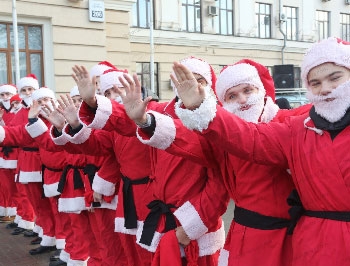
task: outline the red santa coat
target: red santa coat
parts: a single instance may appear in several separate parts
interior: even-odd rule
[[[18,150],[16,147],[5,147],[3,146],[0,150],[0,168],[11,169],[15,169],[17,168],[17,164]],[[5,125],[9,125],[14,117],[15,115],[14,113],[6,112],[5,112],[3,116],[3,120]]]
[[[123,180],[119,180],[115,175],[104,174],[104,177],[101,177],[100,172],[95,177],[93,185],[94,190],[109,197],[115,189],[115,185],[121,183],[119,190],[118,204],[116,213],[115,224],[115,231],[123,233],[136,235],[137,227],[125,226],[124,197],[124,189],[127,189],[125,182],[135,183],[130,187],[133,198],[137,219],[137,225],[142,224],[150,210],[145,205],[152,200],[151,179],[149,178],[151,171],[150,166],[149,147],[140,143],[136,137],[129,137],[123,136],[114,131],[110,132],[102,130],[92,130],[84,126],[82,130],[73,137],[68,137],[71,142],[75,144],[84,154],[91,154],[107,156],[110,153],[114,153],[120,167],[120,172],[123,177],[117,176]],[[131,132],[135,132],[135,128],[131,126]]]
[[[306,210],[317,211],[350,211],[350,199],[348,186],[350,178],[349,154],[347,150],[348,136],[350,132],[350,126],[346,127],[333,141],[329,133],[315,128],[313,123],[306,115],[288,118],[285,123],[253,124],[247,123],[217,106],[217,110],[213,110],[213,120],[203,134],[216,145],[237,156],[260,163],[277,165],[284,168],[289,167],[291,171],[294,183]],[[293,239],[293,265],[346,265],[350,259],[349,250],[350,226],[348,222],[306,216],[302,216],[294,230]]]
[[[217,252],[224,244],[224,230],[221,218],[220,216],[225,212],[228,200],[227,194],[222,189],[218,190],[220,179],[216,178],[212,169],[207,169],[200,165],[193,162],[157,149],[151,149],[151,161],[154,199],[170,204],[177,207],[171,209],[177,219],[178,223],[182,225],[190,239],[196,239],[199,247],[199,256],[211,255]],[[98,101],[98,107],[95,114],[84,104],[82,104],[79,111],[79,115],[89,127],[102,128],[108,130],[113,130],[118,129],[120,134],[128,134],[130,130],[130,124],[134,123],[126,116],[125,111],[121,105],[110,101],[104,97],[97,97]],[[143,227],[140,227],[137,234],[137,239],[139,244],[151,252],[155,252],[156,249],[165,229],[165,218],[162,216],[150,245],[140,243],[141,236]],[[173,117],[176,117],[174,110],[174,100],[173,102],[160,104],[152,102],[149,105],[151,109],[156,109]],[[213,210],[214,208],[217,212],[203,211],[203,213],[215,213],[215,219],[212,215],[209,220],[200,216],[201,210]],[[184,254],[183,248],[181,253]]]

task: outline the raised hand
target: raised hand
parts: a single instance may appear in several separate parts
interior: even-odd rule
[[[41,108],[44,114],[43,114],[46,119],[60,132],[61,132],[65,124],[65,119],[60,113],[57,109],[55,102],[52,99],[51,101],[51,105],[53,106],[45,105],[46,106]],[[51,108],[52,106],[53,110],[51,110],[50,106]],[[33,106],[35,102],[36,101],[34,101]]]
[[[38,102],[34,100],[33,103],[30,108],[28,114],[28,118],[37,118],[41,112],[42,108],[41,107],[38,103]]]
[[[205,97],[205,92],[203,87],[199,84],[190,70],[186,67],[178,62],[174,62],[173,69],[175,73],[170,75],[170,76],[177,90],[179,96],[186,108],[192,110],[198,108],[203,101]]]
[[[74,104],[72,99],[69,94],[64,95],[66,96],[61,95],[60,97],[61,98],[57,100],[59,104],[59,106],[57,108],[58,112],[62,115],[73,129],[78,127],[80,126],[80,122],[78,117],[77,110]]]
[[[91,81],[88,70],[83,66],[79,66],[75,65],[72,69],[74,73],[72,76],[76,83],[78,87],[79,91],[80,94],[83,99],[90,107],[95,108],[97,107],[97,101],[95,95],[96,91],[95,90],[95,76]]]
[[[147,119],[146,114],[146,110],[148,102],[153,98],[150,96],[143,100],[142,101],[141,85],[138,79],[136,74],[133,75],[133,79],[128,75],[124,73],[123,77],[119,77],[119,81],[121,82],[125,89],[125,93],[116,86],[114,87],[117,91],[121,97],[123,102],[124,107],[129,118],[133,120],[138,124],[142,124],[146,123]]]

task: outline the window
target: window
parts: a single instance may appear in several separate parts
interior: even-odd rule
[[[233,35],[233,1],[231,0],[218,0],[220,1],[216,1],[216,5],[219,10],[219,15],[214,17],[214,28],[216,33],[224,35]]]
[[[318,11],[317,9],[316,14],[316,19],[318,35],[317,37],[319,42],[321,40],[329,37],[329,12],[323,11]]]
[[[151,89],[151,78],[150,63],[148,62],[137,62],[136,65],[136,71],[138,78],[141,82],[141,85],[146,88],[149,89]],[[159,97],[159,90],[158,71],[158,63],[154,63],[154,86],[155,92]]]
[[[200,1],[198,0],[182,0],[182,29],[183,31],[194,32],[201,32],[201,10]]]
[[[341,39],[348,41],[350,41],[350,14],[341,14]]]
[[[269,4],[260,3],[256,3],[255,6],[256,21],[257,27],[256,36],[260,38],[271,38],[271,5]]]
[[[301,78],[301,68],[299,67],[294,67],[294,88],[299,88],[303,87],[300,85],[302,85]]]
[[[41,26],[29,25],[18,25],[18,40],[19,54],[20,78],[25,76],[31,72],[37,76],[40,86],[43,84],[44,77],[43,72],[43,45],[42,30]],[[14,37],[12,24],[0,23],[0,84],[10,83],[15,84],[16,81],[14,47]]]
[[[147,28],[149,28],[150,12],[151,12],[150,7],[150,0],[138,0],[133,4],[132,16],[133,22],[132,20],[132,25],[136,27]]]
[[[298,40],[298,8],[285,6],[284,9],[284,14],[286,15],[285,30],[287,40]]]

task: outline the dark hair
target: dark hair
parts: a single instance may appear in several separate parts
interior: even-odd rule
[[[282,97],[277,99],[276,98],[276,103],[279,107],[281,109],[291,109],[290,103],[289,103],[288,99]]]

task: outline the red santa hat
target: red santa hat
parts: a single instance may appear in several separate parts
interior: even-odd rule
[[[123,87],[123,86],[119,80],[119,76],[120,77],[124,76],[122,75],[129,72],[125,69],[126,70],[121,70],[116,68],[114,69],[109,69],[104,72],[100,77],[100,89],[102,94],[104,94],[106,91],[107,90],[113,87],[113,85],[117,85],[119,87]]]
[[[70,93],[70,97],[79,96],[80,96],[79,89],[78,91],[78,86],[74,86],[71,90]]]
[[[10,104],[11,104],[15,101],[21,102],[22,100],[19,95],[20,94],[17,94],[13,95],[10,99]]]
[[[6,93],[6,92],[8,93],[15,94],[17,93],[17,89],[15,85],[11,84],[3,84],[5,85],[1,85],[0,88],[0,93]]]
[[[259,73],[256,67],[249,63],[239,61],[235,64],[226,66],[221,71],[216,83],[216,91],[219,101],[224,102],[225,95],[227,90],[232,87],[242,84],[248,84],[253,86],[259,89],[265,91],[264,86],[260,78]]]
[[[215,73],[211,65],[202,59],[191,56],[180,61],[180,63],[187,67],[192,73],[195,73],[201,75],[211,87],[215,92],[216,77]]]
[[[92,78],[94,76],[101,76],[106,70],[111,69],[115,69],[116,67],[114,65],[107,61],[103,61],[94,66],[90,69],[90,78]]]
[[[301,67],[301,77],[304,85],[308,88],[309,86],[307,78],[309,73],[311,69],[322,64],[327,63],[334,63],[337,65],[345,67],[350,69],[350,43],[334,37],[330,37],[312,45],[305,55]]]
[[[55,99],[55,95],[53,91],[50,89],[46,87],[41,87],[40,89],[36,90],[32,93],[32,100],[38,100],[42,98],[47,97],[53,99]]]
[[[31,87],[35,89],[35,90],[39,89],[39,84],[37,78],[34,74],[30,74],[20,79],[17,85],[17,87],[19,91],[24,87]]]

